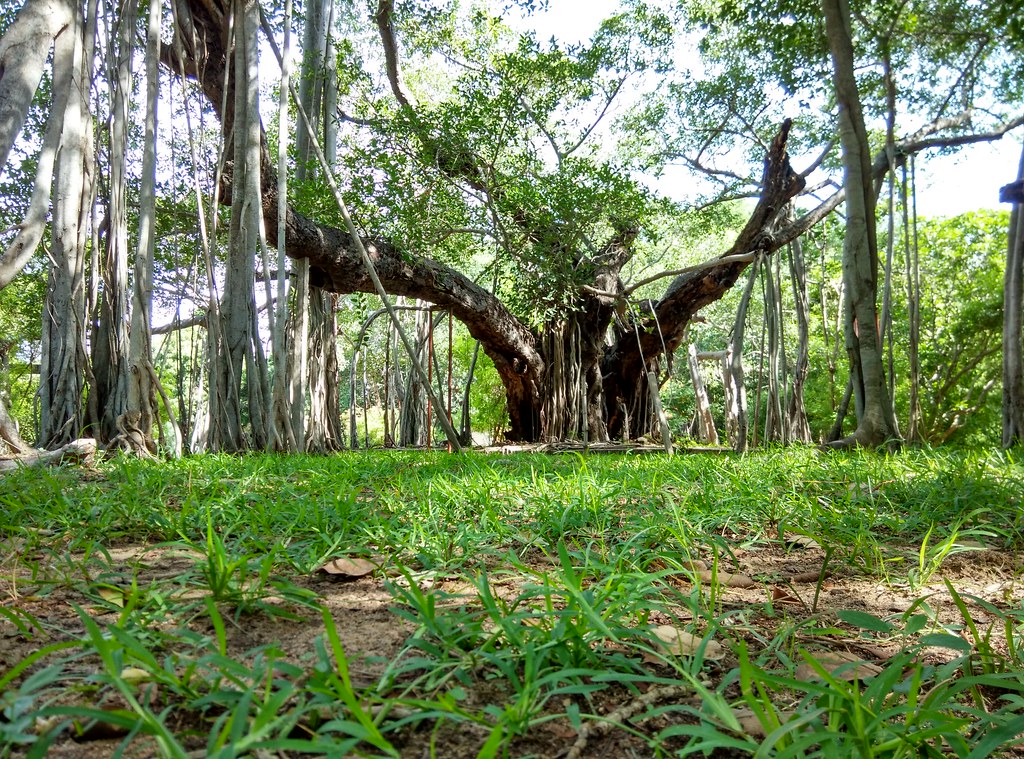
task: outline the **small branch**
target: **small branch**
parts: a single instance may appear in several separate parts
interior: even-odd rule
[[[576,740],[566,755],[565,759],[581,759],[591,737],[603,737],[626,721],[658,702],[683,699],[693,694],[693,689],[686,686],[669,685],[653,688],[628,703],[601,717],[599,722],[592,722],[581,726]]]
[[[570,155],[580,148],[605,117],[613,102],[628,78],[623,76],[616,84],[607,98],[604,106],[594,122],[588,127],[580,138],[575,144],[565,151],[564,155]]]
[[[665,271],[642,279],[632,284],[624,290],[624,294],[628,296],[641,287],[664,278],[694,273],[707,269],[711,269],[723,264],[734,263],[751,263],[756,256],[755,252],[729,255],[707,261],[700,264],[679,269]]]
[[[376,128],[380,125],[378,122],[372,119],[368,119],[354,116],[346,112],[339,106],[336,113],[340,122],[352,123],[358,126]]]

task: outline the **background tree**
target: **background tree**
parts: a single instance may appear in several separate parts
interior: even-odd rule
[[[92,3],[88,19],[75,7],[70,25],[56,38],[54,53],[54,87],[67,93],[64,101],[56,163],[54,167],[53,214],[51,229],[51,261],[43,319],[40,379],[40,441],[48,448],[70,443],[81,435],[84,417],[82,403],[87,367],[86,344],[86,262],[93,174],[92,125],[88,94],[91,90],[96,17],[96,6]]]
[[[875,222],[875,195],[872,178],[870,149],[855,77],[850,10],[846,0],[821,0],[834,69],[835,93],[839,108],[839,130],[843,153],[846,220],[843,254],[844,281],[848,295],[845,336],[854,391],[857,426],[852,438],[862,445],[876,446],[899,435],[885,378],[877,309],[878,281],[878,255]]]
[[[261,231],[294,261],[307,261],[311,287],[332,293],[376,292],[359,250],[364,247],[390,296],[419,299],[455,316],[487,355],[505,391],[510,437],[527,440],[635,438],[657,429],[656,395],[670,387],[670,360],[696,314],[724,295],[754,260],[763,259],[770,303],[753,315],[768,319],[766,371],[746,372],[758,417],[770,399],[770,427],[785,439],[802,363],[792,347],[807,341],[787,329],[790,297],[801,303],[799,272],[791,297],[773,253],[796,241],[842,202],[845,191],[826,193],[840,166],[831,139],[837,114],[822,78],[830,59],[819,4],[786,0],[782,19],[754,6],[685,4],[682,18],[641,2],[625,3],[584,42],[568,43],[515,32],[487,11],[450,5],[398,6],[380,1],[368,17],[347,9],[325,35],[339,44],[324,62],[338,61],[338,109],[328,104],[334,96],[319,86],[321,105],[309,104],[324,136],[322,153],[338,146],[345,160],[327,160],[299,186],[280,184],[257,117],[258,85],[250,57],[243,72],[229,2],[182,2],[173,5],[174,37],[161,46],[161,59],[179,78],[197,81],[206,103],[182,103],[178,111],[187,121],[190,198],[158,205],[160,229],[199,227],[189,245],[205,257],[205,273],[170,273],[179,259],[158,248],[158,281],[194,281],[194,297],[210,305],[188,321],[206,325],[210,336],[210,406],[225,410],[207,438],[220,448],[237,449],[269,442],[271,399],[263,346],[274,304],[256,305],[253,257],[260,252],[265,279],[272,274]],[[1016,125],[998,101],[984,113],[963,109],[978,97],[1003,98],[1000,77],[1010,70],[985,29],[987,5],[974,14],[937,1],[913,5],[859,4],[853,7],[850,34],[865,32],[855,83],[869,125],[881,127],[864,175],[875,183],[921,149],[994,138]],[[681,160],[706,180],[691,210],[666,201],[636,169],[654,174]],[[743,217],[705,262],[665,257],[664,249],[702,246],[682,231],[720,227],[728,200],[745,201]],[[884,317],[904,314],[892,284],[899,268],[894,221],[885,226]],[[895,341],[905,339],[898,324],[885,322],[885,387],[904,388]],[[672,69],[680,31],[699,43],[705,67],[688,73]],[[202,119],[216,113],[229,140],[221,182],[207,168],[219,164]],[[880,211],[908,216],[905,186],[893,178]],[[362,230],[356,239],[343,227],[336,197],[352,208]],[[288,15],[264,19],[264,34],[279,35]],[[936,83],[918,97],[909,85],[919,75]],[[790,167],[789,148],[802,152],[803,176]],[[914,21],[923,9],[938,13],[942,23]],[[111,413],[98,394],[88,395],[101,406],[88,419]],[[180,382],[178,396],[187,402],[197,395]],[[762,350],[752,331],[748,360]],[[10,262],[25,255],[12,237]],[[336,109],[341,121],[336,139],[329,134]],[[111,56],[100,70],[116,72],[120,67]],[[116,54],[101,43],[97,60]],[[790,219],[784,211],[795,197],[797,211]],[[328,400],[326,385],[309,400]],[[211,194],[224,208],[207,210]],[[955,31],[943,44],[939,28]]]
[[[1024,183],[1024,155],[1022,155],[1016,183],[1003,188],[1003,200],[1013,201],[1013,210],[1010,218],[1004,283],[1003,322],[1003,410],[1002,443],[1005,448],[1020,444],[1024,437],[1024,223],[1021,212],[1021,187]]]

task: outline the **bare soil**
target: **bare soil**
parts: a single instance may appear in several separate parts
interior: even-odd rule
[[[717,577],[722,580],[725,570],[754,581],[749,587],[719,586],[720,609],[731,621],[730,635],[746,639],[752,650],[760,650],[784,624],[798,627],[812,616],[823,623],[836,622],[835,611],[854,609],[895,620],[924,599],[941,620],[951,623],[962,621],[943,581],[949,580],[961,595],[979,597],[1001,608],[1020,603],[1023,555],[979,546],[948,557],[927,583],[913,589],[897,577],[882,580],[844,564],[822,567],[825,551],[811,541],[782,539],[760,543],[756,549],[735,549],[735,566],[720,565]],[[81,607],[100,625],[116,622],[117,606],[96,604],[97,581],[117,587],[135,582],[141,587],[174,587],[179,578],[194,570],[202,556],[173,546],[130,545],[108,548],[109,561],[96,562],[85,556],[24,556],[18,543],[9,541],[0,554],[0,604],[38,620],[43,630],[27,636],[0,614],[0,673],[5,672],[43,646],[62,640],[81,639],[87,632],[75,607]],[[289,578],[294,584],[314,592],[334,617],[357,686],[370,686],[401,651],[413,628],[393,612],[396,601],[387,588],[384,571],[345,581],[325,574]],[[550,719],[513,743],[510,757],[652,757],[645,740],[624,729],[595,728],[583,741],[567,718]],[[227,625],[228,656],[241,659],[257,647],[272,643],[295,665],[307,666],[323,626],[314,610],[304,609],[299,622],[261,613],[245,615]],[[411,728],[394,738],[404,757],[411,759],[433,756],[457,759],[476,756],[487,737],[486,730],[448,723],[437,730]],[[640,734],[652,734],[667,726],[667,716],[643,720],[630,712],[638,700],[648,699],[653,704],[694,697],[675,688],[639,693],[614,685],[597,696],[597,711],[626,720]],[[75,739],[66,734],[54,743],[48,756],[75,759],[109,757],[122,748],[124,734],[114,728],[95,727]],[[841,652],[878,665],[897,651],[892,645],[852,631],[846,636],[796,638],[809,649]],[[417,576],[425,592],[442,592],[447,602],[465,590],[467,607],[475,603],[465,581],[451,575]],[[494,683],[482,678],[464,704],[470,709],[503,700]],[[76,677],[61,697],[66,703],[81,697],[76,684],[101,665],[97,660],[81,659]],[[157,756],[155,744],[141,738],[132,741],[124,757]],[[736,663],[727,656],[706,669],[710,685],[715,685]],[[214,635],[208,616],[196,614],[192,620],[175,620],[203,635]],[[491,591],[511,598],[517,593],[517,579],[502,575]],[[982,628],[992,621],[985,609],[968,599],[975,622]],[[117,693],[101,691],[96,706],[117,708]],[[684,571],[671,577],[684,590],[693,579]],[[905,568],[916,566],[916,551],[906,548]],[[30,575],[27,566],[39,561],[44,577]],[[205,739],[196,738],[190,746],[201,757]],[[657,614],[652,622],[669,624],[680,622]],[[167,723],[175,725],[173,709]]]

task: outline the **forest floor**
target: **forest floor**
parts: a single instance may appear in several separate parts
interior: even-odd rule
[[[673,755],[916,756],[1015,754],[1024,727],[1024,469],[993,452],[822,453],[805,449],[738,456],[705,454],[683,456],[375,453],[314,456],[201,457],[164,463],[116,459],[91,469],[22,470],[0,479],[0,708],[0,755],[65,757],[154,756],[648,757]]]

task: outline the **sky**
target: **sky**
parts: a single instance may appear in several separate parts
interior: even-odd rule
[[[931,155],[924,161],[918,161],[918,215],[927,217],[952,215],[978,209],[1010,209],[1010,205],[999,203],[998,188],[1015,180],[1021,158],[1021,128],[993,143],[969,146],[960,153],[952,156]]]
[[[1023,127],[995,142],[967,146],[955,155],[940,155],[933,151],[920,155],[916,163],[918,216],[925,217],[952,216],[979,209],[1009,209],[1008,205],[999,203],[998,197],[999,187],[1015,180],[1021,158]],[[513,28],[535,29],[540,39],[547,39],[553,36],[566,43],[587,41],[603,19],[612,14],[620,4],[620,0],[549,0],[548,8],[514,22],[515,10],[510,10],[508,17]],[[661,183],[662,190],[673,195],[671,187]],[[799,162],[794,160],[795,169],[800,170]]]

